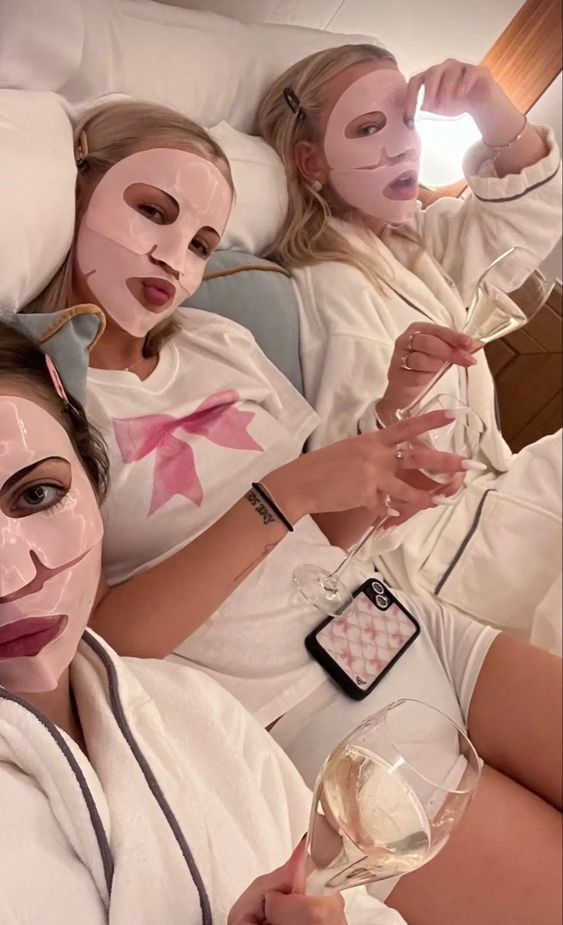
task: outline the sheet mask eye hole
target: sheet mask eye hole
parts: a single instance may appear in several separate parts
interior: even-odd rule
[[[178,217],[180,209],[176,200],[163,190],[151,185],[142,183],[135,183],[128,186],[123,193],[124,201],[135,211],[151,222],[158,225],[169,225],[174,223]]]
[[[383,112],[373,112],[364,115],[353,120],[346,128],[345,133],[346,137],[353,139],[371,137],[381,131],[387,125],[387,118]]]

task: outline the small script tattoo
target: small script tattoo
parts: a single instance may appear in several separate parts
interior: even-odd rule
[[[273,523],[276,519],[261,497],[251,488],[245,495],[246,498],[253,507],[257,513],[262,519],[263,523],[266,525]]]

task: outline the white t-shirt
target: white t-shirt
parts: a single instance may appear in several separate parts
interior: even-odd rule
[[[252,483],[301,453],[304,442],[318,422],[315,412],[261,351],[249,331],[230,320],[194,309],[178,311],[181,331],[163,347],[156,370],[143,382],[131,372],[89,369],[87,412],[108,443],[111,472],[110,492],[103,509],[105,523],[104,574],[110,585],[120,583],[171,555],[207,529],[244,495]]]
[[[143,382],[130,373],[90,370],[88,412],[109,443],[112,485],[103,509],[105,524],[104,561],[109,583],[118,583],[170,556],[211,525],[261,476],[296,457],[317,420],[307,403],[260,351],[249,332],[232,322],[194,309],[181,313],[182,330],[163,350],[156,371]],[[320,621],[320,613],[303,599],[291,579],[296,565],[310,562],[331,571],[342,560],[342,550],[331,545],[312,519],[306,516],[197,631],[178,646],[171,658],[194,663],[225,687],[265,725],[294,708],[324,683],[327,675],[305,650],[304,638]],[[432,623],[416,643],[416,666],[420,677],[439,675],[437,706],[453,715],[459,710],[458,697],[434,647]],[[358,564],[358,583],[369,574],[369,566]],[[475,625],[475,641],[484,630]]]

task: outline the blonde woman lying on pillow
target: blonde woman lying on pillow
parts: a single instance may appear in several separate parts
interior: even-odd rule
[[[450,60],[406,81],[388,50],[359,44],[319,52],[294,65],[279,78],[264,97],[258,112],[258,129],[281,157],[287,174],[290,210],[269,254],[293,271],[301,299],[301,357],[306,397],[322,418],[308,444],[313,449],[376,427],[374,401],[384,425],[423,390],[445,361],[455,364],[436,388],[457,397],[480,415],[486,425],[479,456],[487,471],[469,473],[467,487],[455,505],[425,512],[406,528],[388,534],[388,549],[371,547],[377,565],[388,579],[402,588],[435,594],[481,620],[530,636],[532,615],[561,572],[561,436],[547,437],[513,457],[504,441],[495,416],[494,384],[483,353],[472,353],[479,345],[460,332],[477,279],[490,262],[512,245],[522,248],[532,270],[556,245],[561,233],[561,168],[552,132],[527,123],[486,70]],[[466,199],[443,198],[424,211],[416,203],[420,143],[413,119],[419,88],[424,87],[423,109],[445,115],[472,114],[485,140],[469,150],[464,163],[470,192]],[[558,621],[551,620],[552,630],[534,627],[545,643],[558,650],[561,639]]]
[[[344,697],[304,648],[304,637],[319,624],[319,613],[299,595],[291,576],[302,561],[333,569],[343,552],[328,539],[338,533],[344,543],[384,509],[380,493],[388,493],[409,511],[431,503],[428,495],[408,489],[397,477],[396,443],[445,420],[441,413],[300,456],[300,449],[318,421],[308,405],[261,353],[249,333],[232,322],[193,309],[176,311],[172,327],[158,331],[159,322],[178,302],[178,289],[195,286],[206,255],[218,241],[231,203],[227,168],[218,149],[192,124],[161,108],[126,105],[96,111],[80,128],[77,239],[66,265],[38,305],[97,300],[108,326],[92,351],[87,391],[89,412],[109,443],[112,482],[104,507],[104,568],[108,581],[91,623],[123,655],[169,657],[173,663],[194,662],[238,698],[272,732],[311,783],[330,748],[365,717],[400,696],[427,701],[466,726],[489,767],[457,841],[415,877],[378,884],[374,893],[405,915],[410,923],[497,922],[500,907],[513,922],[556,921],[555,824],[557,817],[557,720],[544,702],[557,700],[559,660],[446,610],[437,602],[406,601],[422,632],[367,699],[357,702]],[[435,467],[463,473],[459,456],[432,455]],[[333,509],[339,516],[318,518],[325,533],[309,514]],[[520,845],[532,843],[546,848],[525,857]],[[437,773],[444,773],[442,751],[436,748]],[[365,566],[357,581],[369,577]],[[463,881],[453,873],[463,867]]]
[[[341,896],[319,899],[289,894],[298,858],[268,875],[287,859],[307,828],[310,794],[288,759],[261,727],[221,687],[196,670],[159,661],[122,659],[86,626],[99,581],[103,527],[98,505],[106,486],[107,460],[73,397],[68,404],[56,372],[49,373],[44,354],[18,330],[0,323],[0,802],[2,862],[0,869],[3,925],[100,925],[111,922],[117,925],[222,925],[296,925],[398,925],[400,917],[360,890],[349,892],[345,911]]]

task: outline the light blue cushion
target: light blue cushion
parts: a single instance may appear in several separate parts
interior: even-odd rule
[[[194,295],[182,304],[219,314],[237,322],[250,330],[264,353],[285,375],[303,395],[303,382],[299,356],[299,327],[297,298],[289,276],[278,264],[236,251],[218,251],[210,259],[203,283]]]
[[[89,362],[89,351],[104,330],[105,322],[102,310],[93,305],[85,304],[56,312],[44,314],[24,314],[0,313],[0,321],[17,328],[33,340],[44,353],[50,356],[68,393],[84,405],[86,394],[86,380]]]

